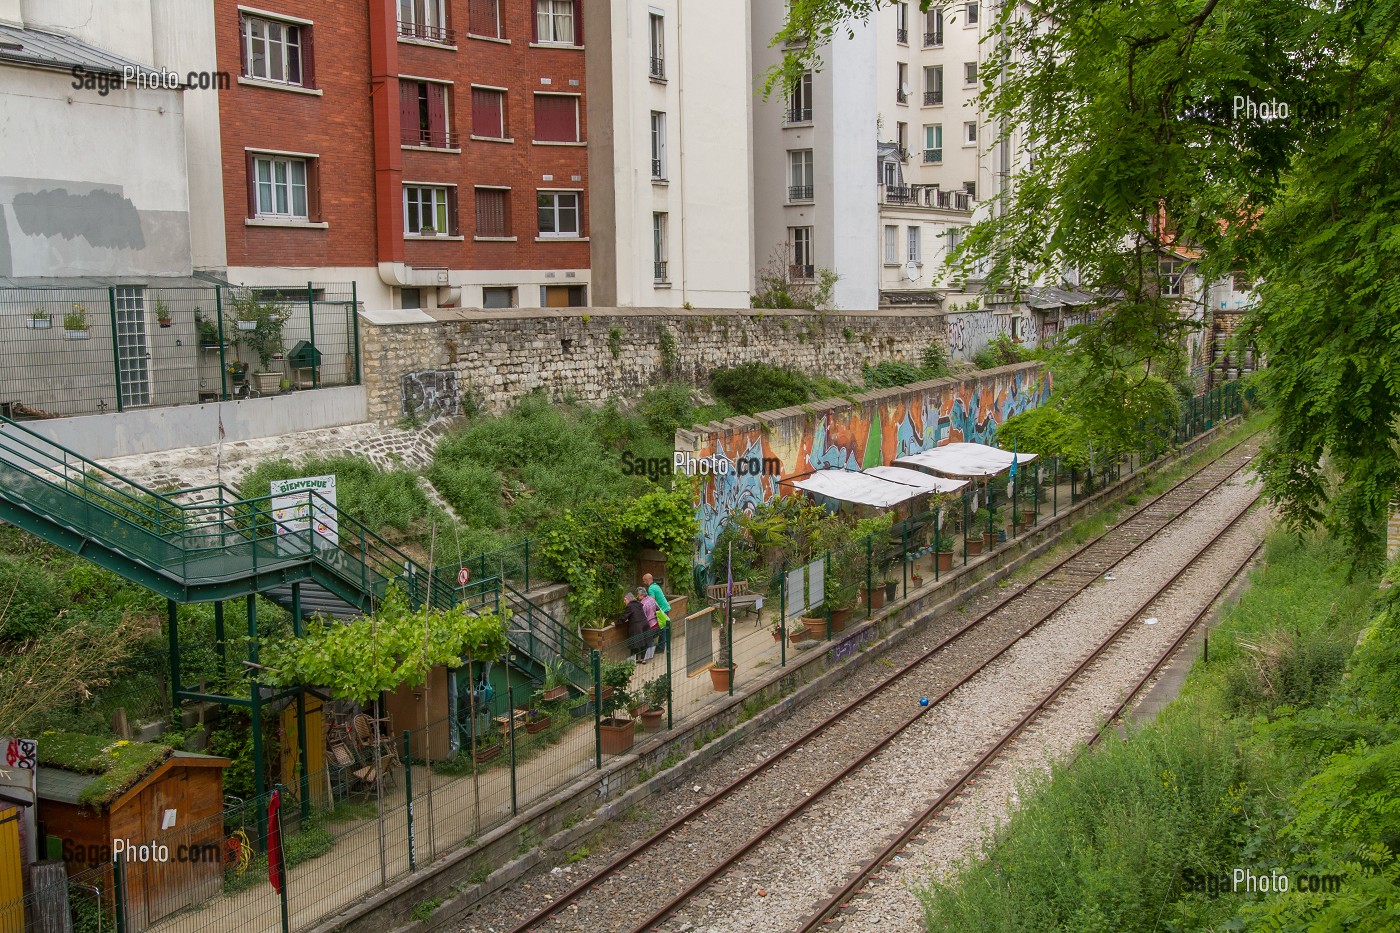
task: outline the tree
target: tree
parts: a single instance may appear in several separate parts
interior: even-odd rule
[[[1148,400],[1182,372],[1181,336],[1195,325],[1160,288],[1158,259],[1176,253],[1198,261],[1203,281],[1237,269],[1263,282],[1247,331],[1269,363],[1261,384],[1276,421],[1259,466],[1267,494],[1297,526],[1325,518],[1363,562],[1378,559],[1385,508],[1400,480],[1400,237],[1400,149],[1395,118],[1400,111],[1400,2],[1393,0],[1308,4],[1279,0],[1048,0],[1031,5],[1003,4],[990,26],[980,102],[984,121],[1037,154],[992,201],[989,215],[972,229],[958,258],[964,270],[1013,295],[1073,266],[1083,287],[1104,296],[1098,319],[1068,331],[1072,355],[1103,397]],[[884,3],[879,0],[791,0],[789,19],[774,43],[810,35],[810,45],[793,45],[767,79],[769,92],[819,64],[824,47]],[[1286,118],[1261,117],[1270,102],[1286,104]]]

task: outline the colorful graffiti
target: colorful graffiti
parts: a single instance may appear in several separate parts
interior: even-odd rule
[[[700,433],[697,456],[778,458],[782,476],[729,474],[711,477],[701,486],[698,510],[701,532],[698,557],[704,563],[726,519],[737,512],[747,512],[773,497],[791,491],[791,487],[780,487],[780,480],[827,468],[860,469],[951,442],[963,441],[994,444],[997,428],[1006,418],[1042,404],[1049,396],[1051,378],[1035,364],[993,376],[972,376],[960,382],[915,392],[894,390],[858,405],[845,405],[813,415],[795,415],[764,421],[764,427]]]

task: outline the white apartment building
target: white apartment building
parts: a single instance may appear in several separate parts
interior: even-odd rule
[[[754,109],[755,215],[756,260],[761,268],[774,248],[784,249],[792,276],[799,278],[826,267],[840,274],[834,303],[841,308],[869,308],[889,304],[939,306],[945,296],[962,293],[945,260],[973,219],[981,201],[1006,184],[1014,168],[1014,146],[994,145],[997,129],[982,123],[976,106],[987,12],[976,2],[921,14],[915,1],[886,6],[820,51],[822,64],[789,95],[758,102]],[[756,77],[780,60],[781,50],[767,45],[782,23],[783,8],[765,3],[753,9],[753,56]]]
[[[596,0],[585,5],[587,43],[591,257],[594,305],[609,306],[748,308],[754,258],[750,129],[752,105],[748,2],[718,4],[701,0]]]

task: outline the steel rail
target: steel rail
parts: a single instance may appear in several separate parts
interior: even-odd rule
[[[808,933],[823,925],[843,908],[868,880],[898,854],[977,777],[1037,718],[1050,706],[1095,662],[1112,647],[1145,609],[1157,600],[1232,528],[1250,512],[1258,500],[1257,495],[1217,537],[1206,543],[1178,573],[1132,613],[1123,623],[1048,694],[1029,711],[931,804],[856,872],[847,882],[798,928],[799,933]],[[1235,567],[1218,589],[1188,623],[1184,630],[1158,658],[1109,717],[1094,732],[1090,742],[1095,741],[1129,704],[1132,699],[1177,650],[1196,625],[1215,607],[1219,599],[1253,560],[1263,546],[1261,542]]]
[[[1251,439],[1247,435],[1218,456],[1161,493],[1144,502],[1113,526],[1104,530],[1050,565],[1022,588],[1000,598],[924,653],[882,680],[790,742],[772,756],[737,777],[616,857],[612,862],[577,883],[547,905],[509,929],[509,933],[528,933],[569,907],[584,893],[614,876],[618,870],[658,844],[683,825],[722,802],[731,794],[855,711],[874,696],[914,672],[950,644],[982,624],[1011,603],[1030,597],[1037,587],[1110,536],[1125,534],[1130,524],[1204,476]],[[1127,559],[1157,534],[1186,516],[1196,506],[1244,469],[1252,457],[1247,457],[1191,499],[1106,567],[1101,567],[1052,604],[1036,621],[964,679],[969,679],[1090,586],[1102,573]],[[859,764],[910,725],[911,719],[855,763]],[[936,707],[936,700],[920,712]]]

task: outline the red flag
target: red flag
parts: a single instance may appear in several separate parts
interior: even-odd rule
[[[269,880],[275,891],[281,895],[283,880],[282,849],[280,814],[280,791],[274,789],[268,801],[268,819],[267,856]]]

